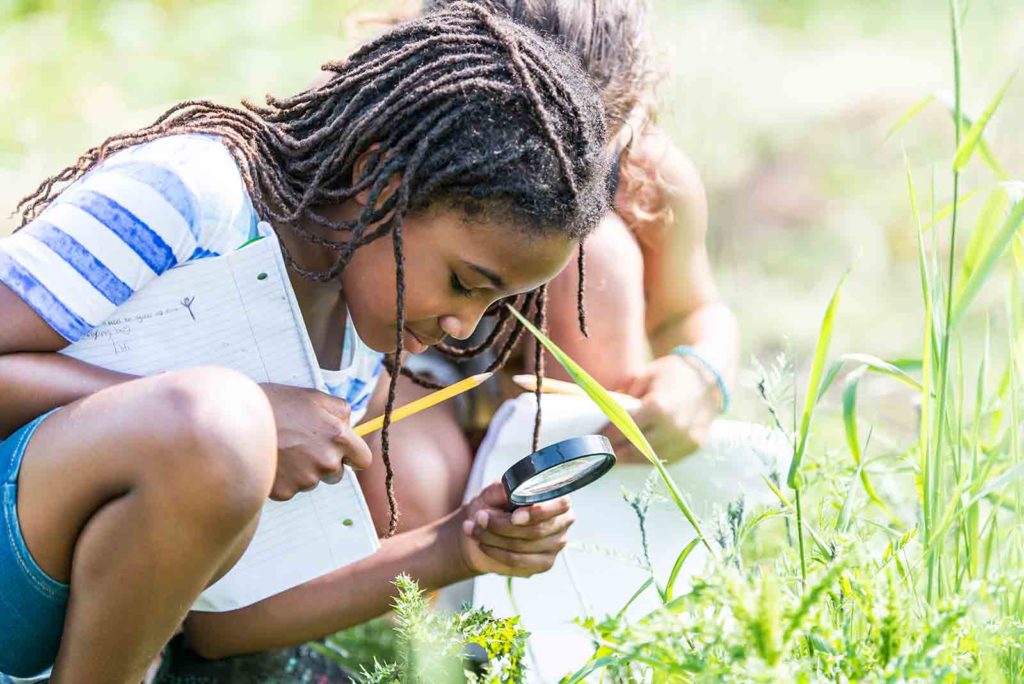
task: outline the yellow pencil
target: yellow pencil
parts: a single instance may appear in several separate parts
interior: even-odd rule
[[[586,392],[574,383],[548,378],[544,378],[542,386],[542,393],[563,394],[582,396],[587,396]],[[536,377],[532,374],[513,375],[513,382],[526,391],[536,391]],[[639,403],[635,397],[617,392],[608,392],[611,397],[628,410]]]
[[[464,379],[449,386],[406,404],[393,410],[392,417],[392,423],[396,422],[462,393],[480,385],[493,375],[493,373],[481,373]],[[355,427],[355,433],[360,436],[364,436],[383,427],[384,417],[379,416]]]

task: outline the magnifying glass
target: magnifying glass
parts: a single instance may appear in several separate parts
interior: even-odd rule
[[[609,440],[602,435],[585,435],[564,440],[543,448],[518,461],[503,474],[502,480],[507,496],[513,507],[525,506],[556,498],[577,490],[599,479],[614,466],[616,459]]]

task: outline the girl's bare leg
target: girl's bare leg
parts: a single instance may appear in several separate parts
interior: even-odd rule
[[[43,570],[57,580],[72,584],[63,635],[52,678],[53,682],[140,682],[148,665],[177,628],[197,595],[235,562],[250,539],[260,509],[269,492],[276,468],[276,431],[271,408],[259,386],[231,370],[201,368],[131,381],[72,403],[43,422],[28,445],[19,478],[18,512],[28,548]]]

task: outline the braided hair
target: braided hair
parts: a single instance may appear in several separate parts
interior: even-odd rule
[[[581,65],[600,90],[609,129],[613,134],[625,124],[634,108],[651,109],[650,92],[656,78],[651,68],[652,58],[649,52],[646,26],[647,0],[472,0],[491,11],[505,15],[555,41],[581,60]],[[422,9],[427,12],[450,6],[455,0],[422,0]]]
[[[382,451],[391,516],[388,535],[396,531],[398,518],[389,453],[389,434],[398,376],[404,374],[425,385],[432,384],[403,368],[404,283],[403,216],[438,202],[500,220],[516,229],[539,235],[555,232],[580,241],[594,228],[609,205],[609,160],[603,150],[606,131],[599,95],[573,58],[529,29],[473,3],[457,2],[394,28],[346,58],[321,67],[332,75],[326,83],[288,98],[267,97],[265,106],[243,100],[241,109],[196,99],[173,105],[150,126],[112,136],[80,156],[77,162],[49,178],[18,204],[23,226],[40,213],[65,187],[117,151],[164,136],[186,133],[218,135],[235,159],[257,213],[279,231],[287,230],[336,254],[332,266],[322,271],[305,270],[281,244],[288,266],[305,278],[321,282],[337,279],[358,248],[386,235],[392,235],[396,270],[396,351],[385,360],[391,376],[382,434]],[[482,344],[463,350],[440,344],[441,351],[454,358],[467,358],[492,347],[498,351],[489,371],[502,366],[524,330],[504,306],[494,306],[497,325]],[[362,192],[368,199],[355,220],[330,220],[317,208],[350,200]],[[503,301],[542,323],[545,287]],[[389,180],[400,175],[398,189],[388,192]]]

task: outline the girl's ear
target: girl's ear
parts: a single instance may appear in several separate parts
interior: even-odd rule
[[[371,155],[381,147],[378,143],[374,143],[357,158],[353,166],[352,184],[357,184],[363,177]],[[377,205],[380,206],[384,204],[398,188],[401,182],[402,177],[400,173],[395,173],[389,179],[387,184],[378,198]],[[354,200],[361,206],[365,207],[369,201],[370,188],[367,188],[354,196]]]

